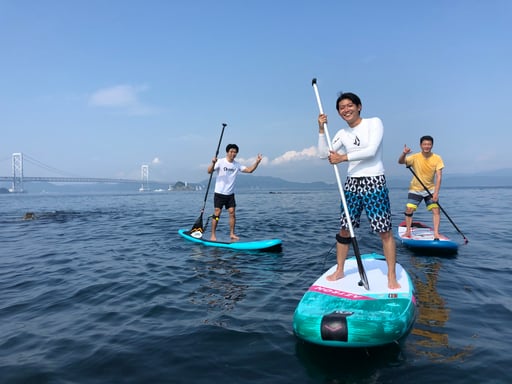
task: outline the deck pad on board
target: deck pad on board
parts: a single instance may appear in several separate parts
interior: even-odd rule
[[[377,295],[392,293],[408,293],[410,290],[410,283],[407,274],[399,263],[396,266],[397,280],[402,288],[392,290],[388,288],[387,273],[387,264],[384,259],[363,259],[363,263],[368,280],[370,289],[368,290],[358,284],[360,280],[356,260],[353,258],[346,260],[344,270],[345,276],[341,279],[333,281],[327,280],[327,276],[331,275],[336,269],[336,264],[327,271],[311,286],[310,291],[317,287],[321,287],[332,290],[334,295],[335,292],[345,292],[358,295],[371,297]]]

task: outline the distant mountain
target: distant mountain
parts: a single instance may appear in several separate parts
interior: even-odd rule
[[[463,174],[443,174],[442,188],[475,187],[512,187],[512,169],[488,173],[470,174],[472,175]],[[274,190],[287,190],[291,189],[302,190],[317,190],[336,187],[336,182],[333,176],[333,183],[317,182],[303,183],[305,182],[292,182],[280,178],[265,176],[251,176],[246,177],[242,176],[237,178],[237,190],[251,189]],[[387,183],[390,188],[407,188],[411,179],[412,176],[387,176]],[[208,181],[206,180],[199,184],[207,185]],[[345,182],[345,176],[342,176],[341,181]]]
[[[482,172],[478,172],[470,174],[443,174],[443,185],[447,187],[508,187],[512,186],[512,168],[502,169]]]
[[[496,170],[481,172],[477,172],[471,175],[472,176],[487,176],[499,178],[506,177],[510,178],[511,176],[512,178],[512,168],[503,168],[501,169]],[[467,174],[464,176],[468,176]]]
[[[306,189],[313,190],[332,188],[332,184],[321,182],[310,182],[308,183],[288,181],[280,178],[268,176],[247,176],[242,175],[236,178],[236,189],[241,190],[249,189],[256,190],[284,190],[297,189],[302,190]],[[205,186],[209,183],[207,179],[199,183]],[[215,184],[213,180],[211,184]]]

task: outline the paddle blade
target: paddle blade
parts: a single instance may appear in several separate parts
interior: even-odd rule
[[[191,236],[198,239],[202,238],[203,234],[202,231],[197,230],[195,231],[190,233]]]
[[[190,231],[191,236],[195,237],[196,238],[201,238],[204,231],[203,224],[203,212],[201,212],[201,213],[193,225],[191,230]]]

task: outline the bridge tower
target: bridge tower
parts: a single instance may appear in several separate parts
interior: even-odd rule
[[[12,153],[12,186],[8,191],[15,193],[19,193],[23,192],[23,153]]]
[[[140,192],[149,191],[149,166],[147,165],[142,165],[141,168],[141,186],[139,189]]]

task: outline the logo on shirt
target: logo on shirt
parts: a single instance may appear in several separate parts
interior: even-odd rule
[[[353,144],[357,146],[360,146],[360,139],[356,136],[354,141]]]
[[[235,168],[231,168],[225,167],[223,168],[224,172],[228,173],[232,173],[236,171],[236,169]]]

